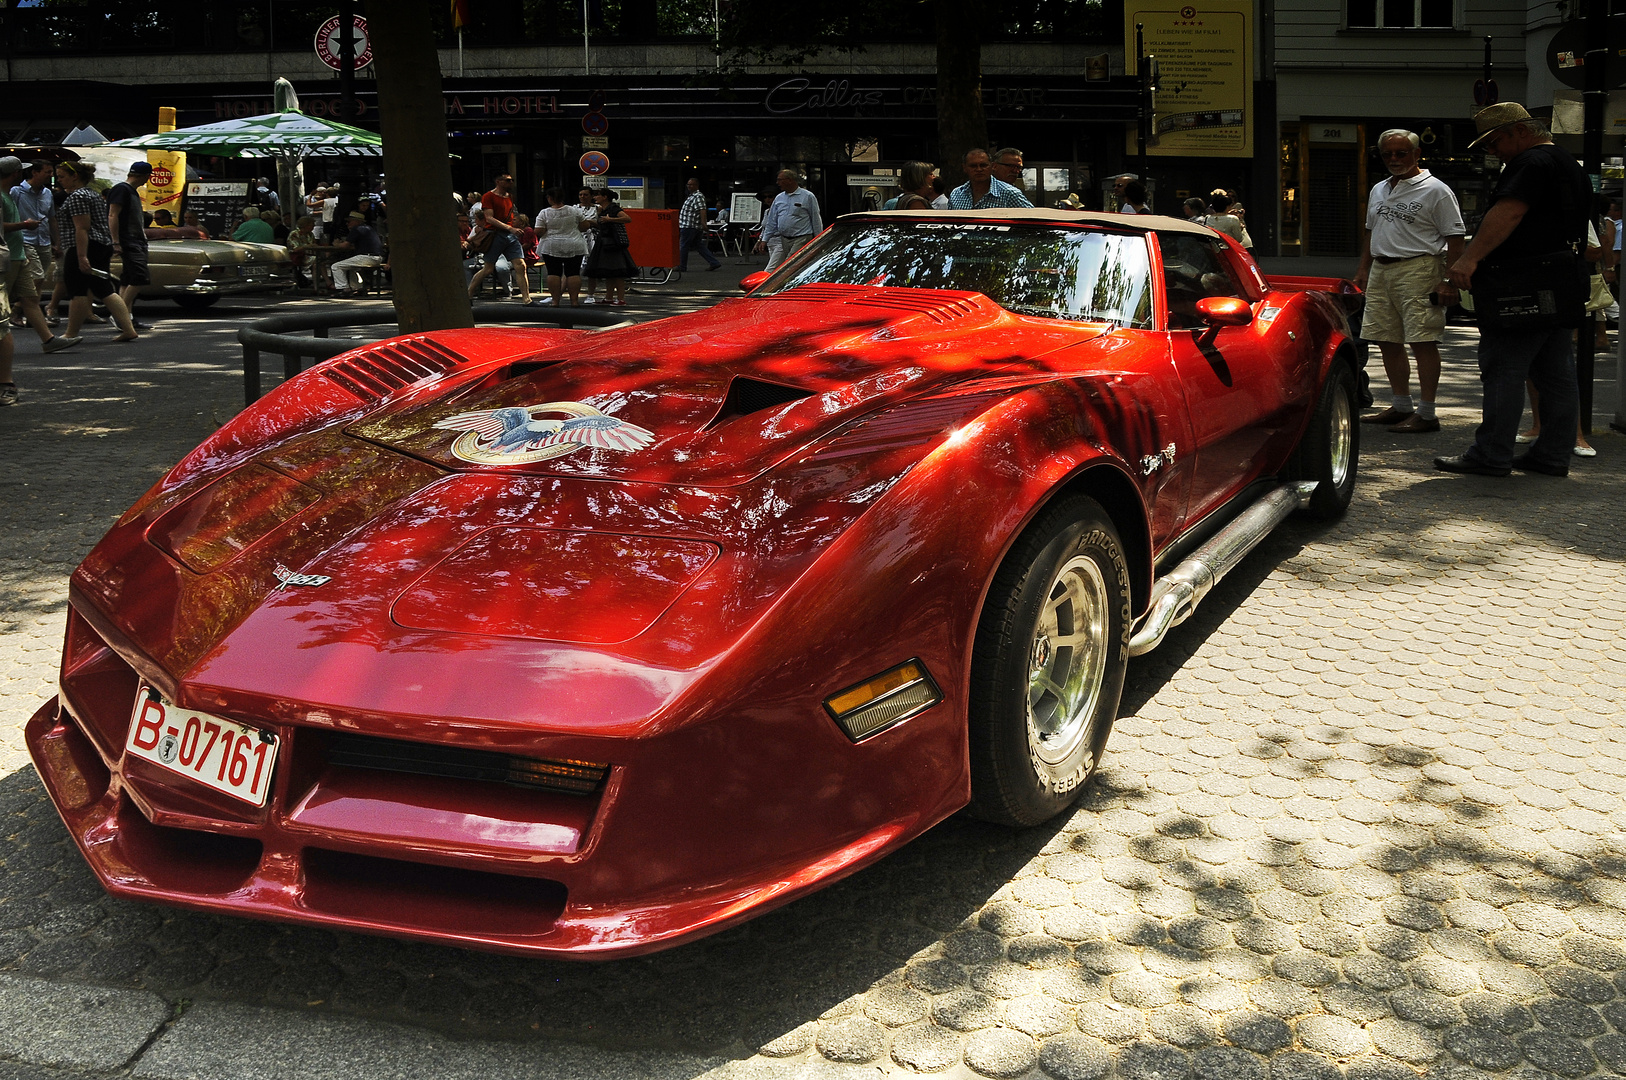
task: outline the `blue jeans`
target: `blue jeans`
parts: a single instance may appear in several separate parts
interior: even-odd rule
[[[720,267],[721,263],[711,253],[704,240],[704,229],[696,228],[680,228],[680,271],[686,271],[689,251],[693,249],[698,251],[712,268]]]
[[[1525,397],[1524,381],[1528,378],[1539,393],[1541,434],[1528,453],[1537,462],[1567,468],[1578,429],[1579,404],[1572,330],[1567,327],[1529,331],[1481,330],[1478,355],[1483,391],[1483,419],[1467,457],[1496,468],[1510,468]],[[1590,322],[1581,332],[1591,332]]]

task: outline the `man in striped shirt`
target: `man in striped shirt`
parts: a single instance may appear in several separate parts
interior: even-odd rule
[[[691,249],[698,251],[709,264],[709,270],[715,271],[722,265],[711,253],[704,240],[707,208],[704,195],[700,192],[698,179],[691,177],[687,182],[687,196],[679,211],[680,271],[687,271],[688,256]]]

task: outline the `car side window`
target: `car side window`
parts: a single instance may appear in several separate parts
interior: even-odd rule
[[[1218,241],[1187,233],[1159,232],[1158,236],[1171,329],[1197,328],[1205,324],[1196,311],[1197,301],[1205,297],[1218,296],[1248,299],[1249,295],[1235,275],[1229,259],[1222,257]]]

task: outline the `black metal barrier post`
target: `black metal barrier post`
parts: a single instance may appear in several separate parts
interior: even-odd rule
[[[239,330],[237,337],[243,349],[245,403],[251,404],[262,395],[260,352],[280,353],[284,359],[284,378],[289,379],[303,371],[305,357],[319,362],[373,343],[367,340],[329,338],[330,327],[396,325],[397,319],[393,305],[350,305],[338,310],[300,312],[259,320]],[[543,323],[566,329],[582,327],[604,328],[632,324],[623,313],[575,308],[538,308],[496,304],[475,304],[472,310],[476,323]],[[305,336],[301,331],[310,331],[313,336]]]

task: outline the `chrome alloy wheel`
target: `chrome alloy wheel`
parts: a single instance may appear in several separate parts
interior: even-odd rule
[[[1046,765],[1059,765],[1067,760],[1090,734],[1091,722],[1097,710],[1107,665],[1109,590],[1096,559],[1080,554],[1063,565],[1048,590],[1029,653],[1028,736],[1031,751]]]
[[[1348,480],[1353,456],[1353,426],[1350,400],[1346,394],[1340,393],[1335,396],[1328,435],[1330,478],[1334,488],[1342,488]]]

